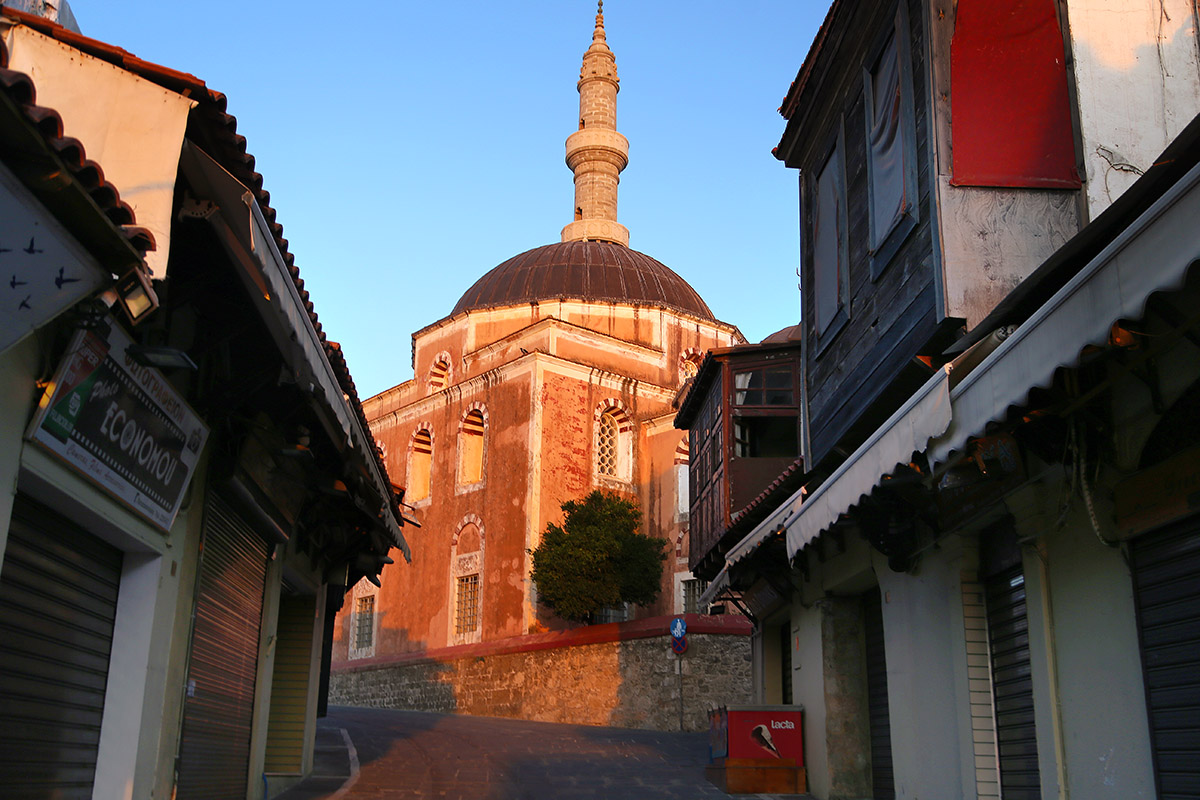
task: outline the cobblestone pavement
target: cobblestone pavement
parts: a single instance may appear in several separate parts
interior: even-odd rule
[[[280,800],[365,800],[369,798],[461,798],[465,800],[552,800],[556,798],[615,798],[621,800],[654,800],[708,798],[731,798],[703,778],[708,751],[707,734],[645,731],[379,709],[330,707],[328,716],[319,721],[314,776],[280,796]]]

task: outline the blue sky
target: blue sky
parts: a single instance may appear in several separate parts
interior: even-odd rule
[[[329,338],[341,342],[362,398],[411,378],[411,333],[447,315],[461,294],[486,271],[519,252],[555,241],[572,215],[574,185],[564,161],[564,139],[576,128],[580,59],[590,40],[596,4],[587,0],[493,3],[396,2],[349,6],[305,2],[279,3],[70,0],[83,33],[125,48],[142,58],[192,73],[225,95],[245,137]],[[739,3],[608,0],[605,25],[619,70],[618,128],[631,142],[630,164],[621,176],[619,220],[630,229],[632,247],[659,259],[691,283],[719,317],[755,341],[798,319],[797,175],[770,156],[785,123],[776,111],[828,7],[826,0],[745,0]]]

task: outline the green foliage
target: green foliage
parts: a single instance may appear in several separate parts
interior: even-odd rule
[[[533,553],[533,576],[541,600],[563,619],[588,622],[601,610],[625,602],[642,605],[652,602],[658,596],[665,556],[663,541],[639,533],[641,514],[636,502],[596,490],[582,500],[563,502],[564,525],[548,524],[540,545]]]

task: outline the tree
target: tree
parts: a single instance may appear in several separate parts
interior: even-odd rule
[[[665,556],[663,541],[639,533],[641,514],[636,502],[596,490],[581,501],[566,501],[561,507],[564,513],[563,525],[548,524],[540,545],[533,553],[533,576],[541,600],[563,619],[590,623],[601,610],[623,603],[646,605],[658,596]]]

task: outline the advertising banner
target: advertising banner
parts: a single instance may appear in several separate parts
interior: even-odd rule
[[[778,710],[773,708],[729,707],[725,723],[727,731],[727,750],[729,758],[760,759],[780,758],[793,760],[797,766],[803,766],[802,710]]]
[[[208,428],[158,370],[136,363],[126,350],[133,343],[112,319],[105,330],[79,331],[73,338],[26,436],[164,532],[171,527],[208,435]]]

